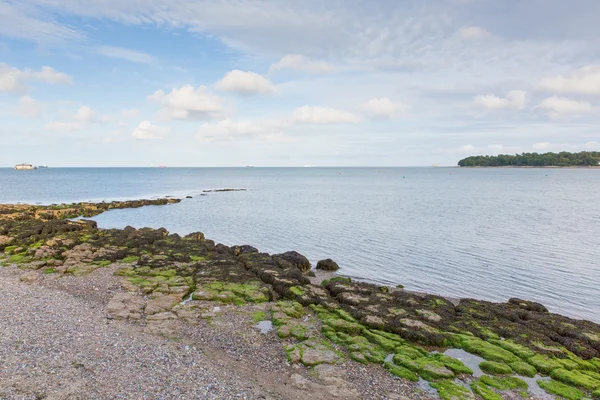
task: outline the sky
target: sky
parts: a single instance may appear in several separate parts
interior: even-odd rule
[[[530,152],[600,150],[600,3],[594,0],[83,0],[0,0],[0,167],[24,162],[54,166],[406,166],[453,165],[468,155]]]

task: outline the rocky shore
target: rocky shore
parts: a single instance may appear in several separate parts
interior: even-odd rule
[[[229,247],[207,239],[199,232],[182,237],[162,229],[99,229],[94,221],[70,219],[94,216],[111,209],[155,205],[176,206],[180,199],[163,199],[126,202],[65,204],[50,206],[0,205],[0,325],[0,398],[232,398],[307,399],[336,398],[393,399],[414,398],[471,399],[564,398],[571,399],[600,398],[600,325],[550,313],[543,305],[520,299],[498,304],[466,298],[453,303],[445,298],[359,282],[337,275],[324,280],[317,279],[309,261],[296,251],[270,255],[246,245]],[[337,268],[333,259],[320,262],[318,274]]]

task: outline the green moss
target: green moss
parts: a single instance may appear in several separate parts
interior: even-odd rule
[[[333,282],[338,282],[347,283],[351,283],[351,278],[347,277],[340,276],[337,276],[333,277],[328,281]]]
[[[526,347],[513,342],[509,340],[490,340],[491,343],[502,348],[511,352],[516,355],[521,359],[526,360],[534,356],[535,354],[533,351]]]
[[[18,248],[18,246],[12,245],[13,246],[8,246],[4,248],[4,252],[8,254],[9,254],[13,251]]]
[[[362,331],[363,336],[373,343],[377,344],[379,346],[383,349],[389,352],[394,352],[399,345],[402,345],[406,342],[399,337],[393,338],[387,335],[382,335],[381,331],[377,331],[366,329]]]
[[[340,317],[345,320],[351,322],[356,322],[356,319],[349,314],[349,313],[344,310],[340,308],[341,309],[336,309],[335,312]]]
[[[273,312],[280,311],[284,313],[288,316],[292,318],[299,318],[303,316],[305,312],[304,307],[300,303],[292,301],[279,301],[272,309]]]
[[[502,400],[502,396],[495,392],[491,388],[480,381],[476,380],[471,382],[470,386],[474,393],[475,393],[485,400]]]
[[[190,256],[191,260],[191,261],[196,262],[207,261],[208,259],[207,257],[201,256]]]
[[[568,400],[580,400],[586,397],[585,393],[578,389],[553,380],[549,381],[538,381],[538,385],[547,392],[555,395],[559,396]]]
[[[593,377],[579,371],[571,371],[561,368],[560,369],[556,369],[551,372],[551,377],[556,380],[568,384],[575,386],[580,387],[587,389],[595,389],[600,388],[600,380],[594,379]]]
[[[415,372],[401,366],[394,365],[393,363],[388,362],[385,363],[385,367],[388,371],[394,375],[407,380],[416,382],[420,380],[418,376]]]
[[[563,364],[558,360],[554,358],[550,358],[546,356],[538,354],[528,359],[528,363],[532,365],[539,371],[547,375],[551,373],[553,370],[558,369],[563,367]]]
[[[396,354],[406,356],[412,359],[417,359],[428,355],[428,353],[423,349],[419,347],[410,345],[403,345],[396,347],[395,352]]]
[[[311,337],[312,336],[309,329],[306,326],[298,324],[294,324],[296,325],[292,325],[290,332],[293,337],[301,341],[305,340]]]
[[[111,264],[111,261],[107,260],[102,260],[104,261],[96,261],[92,263],[94,264],[103,267],[105,267]]]
[[[194,299],[217,301],[228,304],[242,305],[246,303],[261,303],[269,301],[268,289],[264,288],[257,282],[250,282],[242,284],[227,282],[214,282],[198,287],[194,295]],[[154,278],[159,278],[162,276],[158,276]]]
[[[399,285],[396,285],[396,288],[400,289],[404,289],[405,286],[401,284],[397,284]]]
[[[114,272],[114,275],[121,276],[130,276],[128,277],[136,276],[136,272],[133,268],[129,267],[125,268],[121,268]]]
[[[444,381],[435,382],[430,384],[433,388],[437,390],[440,396],[444,400],[469,400],[474,398],[473,394],[466,388],[451,381],[443,380]]]
[[[15,254],[10,256],[9,258],[9,262],[12,263],[23,263],[25,260],[25,254],[23,253],[18,253],[20,254]]]
[[[592,395],[594,397],[592,398],[600,399],[600,389],[598,389],[594,391]]]
[[[29,248],[33,249],[37,249],[41,248],[44,244],[44,241],[38,241],[29,246]]]
[[[254,312],[252,315],[253,322],[258,323],[258,322],[266,320],[266,313],[263,311],[256,311],[258,312]]]
[[[444,366],[452,371],[457,374],[465,374],[472,375],[473,371],[465,365],[459,360],[440,353],[431,354],[430,358],[441,362]]]
[[[485,372],[494,375],[507,375],[512,373],[512,369],[507,364],[490,361],[484,361],[479,364],[480,369]]]
[[[142,277],[131,277],[127,279],[129,280],[128,281],[135,285],[142,286],[147,284],[150,283],[146,278]]]
[[[290,291],[293,295],[297,296],[301,296],[304,295],[304,291],[298,286],[292,286],[291,288],[290,286]]]
[[[529,377],[533,377],[535,376],[537,372],[535,368],[527,363],[522,361],[517,361],[519,362],[514,362],[509,364],[513,371],[519,375]]]
[[[123,263],[133,263],[139,261],[139,257],[137,256],[129,256],[124,258],[120,261]]]
[[[160,269],[155,269],[150,271],[149,275],[153,276],[157,276],[168,278],[173,277],[177,275],[177,270],[173,269],[162,270]]]
[[[521,360],[511,352],[500,347],[479,339],[463,335],[460,335],[459,346],[466,351],[480,356],[489,361],[509,363]]]
[[[480,378],[480,381],[488,386],[504,391],[504,390],[523,389],[528,389],[528,384],[524,381],[518,378],[514,377],[507,377],[501,378],[485,375]]]
[[[45,268],[43,271],[44,274],[53,274],[57,272],[55,268]]]

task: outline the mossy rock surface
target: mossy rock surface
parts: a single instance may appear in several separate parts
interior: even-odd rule
[[[514,377],[495,377],[485,375],[479,378],[479,380],[486,385],[502,391],[508,390],[521,389],[528,389],[528,384],[524,381],[518,378]]]
[[[489,361],[508,363],[519,361],[521,359],[511,352],[500,347],[477,338],[461,335],[457,344],[466,351],[480,356]]]
[[[537,370],[544,374],[549,375],[553,370],[558,369],[563,367],[563,364],[557,359],[549,357],[539,354],[535,355],[535,356],[528,359],[528,363],[534,366]]]
[[[470,386],[473,392],[478,395],[485,400],[502,400],[502,396],[489,387],[479,380],[474,380],[476,381],[471,382]]]
[[[549,381],[539,381],[538,385],[547,392],[568,400],[580,400],[586,398],[586,394],[582,391],[578,389],[560,382],[553,380]]]
[[[496,375],[508,375],[513,372],[511,367],[506,364],[490,361],[484,361],[479,364],[480,369],[485,372],[489,374]]]
[[[407,380],[415,382],[419,381],[419,376],[415,372],[401,366],[395,365],[393,363],[385,362],[385,368],[394,375]]]
[[[444,400],[471,400],[475,399],[474,394],[465,387],[448,380],[442,380],[444,381],[434,382],[429,385],[438,391],[440,397]]]
[[[593,390],[600,388],[600,380],[583,372],[577,371],[571,371],[564,369],[560,368],[552,371],[551,376],[554,379],[561,382],[586,389]]]
[[[513,371],[519,375],[527,377],[533,377],[535,376],[537,372],[535,368],[531,365],[527,363],[522,361],[517,361],[519,362],[514,362],[509,364],[510,368],[512,368]]]

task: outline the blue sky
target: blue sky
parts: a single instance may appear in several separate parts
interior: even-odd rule
[[[327,0],[144,0],[3,0],[0,4],[0,167],[25,162],[55,166],[241,166],[245,165],[270,166],[453,165],[467,155],[524,152],[600,150],[600,27],[595,19],[600,13],[600,2],[593,0],[502,0]]]

